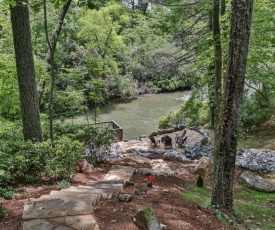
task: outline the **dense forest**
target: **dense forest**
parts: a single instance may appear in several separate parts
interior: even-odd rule
[[[94,151],[106,152],[114,133],[110,130],[100,130],[92,126],[83,126],[76,124],[63,124],[55,121],[60,118],[86,112],[90,106],[96,107],[115,99],[134,98],[143,93],[155,93],[189,89],[193,91],[191,98],[183,103],[178,111],[171,112],[159,120],[159,128],[167,128],[179,124],[200,126],[207,124],[215,130],[216,151],[236,151],[236,145],[238,130],[245,131],[274,118],[275,104],[275,59],[274,12],[275,2],[271,0],[254,1],[253,12],[250,0],[240,2],[227,0],[199,1],[182,0],[162,1],[139,1],[47,0],[1,0],[0,5],[0,179],[0,197],[11,198],[14,184],[44,181],[57,181],[71,177],[70,167],[83,158],[82,151],[93,143]],[[228,122],[232,118],[233,135],[228,139],[224,136],[228,133]],[[223,204],[224,208],[232,209],[232,196]],[[229,117],[221,116],[236,107],[237,113]],[[213,204],[223,203],[213,195]],[[231,140],[232,146],[219,140]],[[219,159],[214,159],[219,167],[226,168],[219,164]],[[96,164],[98,159],[89,159]],[[225,180],[230,184],[231,176]],[[229,83],[236,83],[236,88]],[[246,15],[239,19],[239,15]],[[214,173],[219,174],[219,169]]]

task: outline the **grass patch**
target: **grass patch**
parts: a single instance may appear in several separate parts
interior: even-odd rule
[[[255,191],[248,188],[242,185],[237,184],[238,191],[234,195],[234,206],[233,208],[237,216],[243,220],[250,229],[275,230],[275,195],[271,193],[267,193]],[[185,201],[197,204],[207,209],[210,205],[211,199],[211,188],[207,187],[199,188],[195,184],[191,184],[186,187],[186,191],[181,194],[181,198]],[[240,226],[234,226],[240,229],[244,229]],[[217,218],[219,219],[223,221],[222,218]]]
[[[258,192],[250,189],[242,185],[237,185],[237,188],[242,191],[236,193],[234,197],[234,209],[236,214],[246,222],[248,226],[252,229],[260,229],[271,230],[275,229],[275,221],[274,223],[275,215],[275,195],[271,193]]]
[[[209,188],[205,187],[199,187],[196,185],[191,184],[187,186],[187,191],[181,194],[181,198],[185,201],[198,204],[199,205],[205,208],[206,208],[210,205],[211,197],[211,191]]]

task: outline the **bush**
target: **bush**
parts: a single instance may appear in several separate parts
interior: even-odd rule
[[[57,189],[59,190],[69,188],[71,186],[69,181],[65,180],[63,180],[57,184]]]
[[[171,111],[165,116],[160,117],[158,124],[159,128],[162,129],[168,128],[178,124],[182,124],[186,125],[195,126],[203,125],[209,122],[210,116],[209,118],[209,113],[208,104],[206,101],[202,101],[198,99],[196,99],[195,94],[191,94],[193,95],[181,105],[179,109],[175,111]]]
[[[71,178],[71,172],[73,168],[76,164],[79,161],[83,159],[84,145],[80,142],[76,140],[73,140],[65,136],[61,136],[63,137],[59,139],[55,142],[55,146],[53,147],[51,152],[47,160],[47,164],[45,166],[45,174],[46,178],[56,180],[65,179],[70,180]]]
[[[249,128],[254,125],[258,126],[259,125],[267,121],[271,118],[272,114],[272,110],[270,107],[269,103],[261,94],[256,92],[257,93],[253,94],[250,98],[245,98],[244,101],[242,109],[241,118],[241,124],[242,128],[246,129]]]
[[[200,174],[197,179],[196,183],[198,187],[203,187],[204,185],[204,183],[203,178]]]

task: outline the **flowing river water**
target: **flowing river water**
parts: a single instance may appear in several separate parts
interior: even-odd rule
[[[146,94],[141,96],[136,99],[130,100],[127,102],[123,101],[115,102],[110,103],[101,107],[100,108],[100,114],[98,118],[96,122],[103,121],[115,120],[123,129],[123,139],[133,139],[142,135],[147,135],[154,131],[158,130],[158,120],[161,116],[166,115],[169,111],[178,109],[182,102],[176,98],[186,97],[191,94],[191,91],[183,91],[181,92],[166,93],[156,94]],[[87,123],[87,115],[80,115],[73,118],[73,121],[79,123]],[[94,110],[90,110],[88,113],[90,123],[94,123]]]

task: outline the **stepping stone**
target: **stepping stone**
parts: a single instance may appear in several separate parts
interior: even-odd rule
[[[132,167],[128,166],[125,166],[113,165],[108,173],[105,175],[104,180],[122,180],[124,181],[124,185],[127,181],[129,181],[131,177],[135,171],[136,169]]]
[[[99,200],[102,196],[102,194],[98,193],[94,193],[91,191],[90,190],[86,191],[67,191],[61,190],[59,191],[51,191],[51,194],[50,192],[49,196],[53,196],[54,198],[54,196],[58,197],[62,196],[62,197],[66,196],[87,195],[94,197],[92,198],[95,199]]]
[[[122,180],[100,180],[96,181],[89,181],[88,184],[122,184],[125,182]]]
[[[111,198],[115,195],[118,195],[120,191],[119,190],[111,189],[94,189],[88,186],[84,186],[86,187],[71,187],[67,189],[63,189],[60,191],[72,191],[78,193],[78,192],[83,194],[84,193],[90,193],[97,194],[101,194],[103,199],[110,198]]]
[[[103,189],[107,188],[105,189],[119,189],[121,192],[123,189],[123,184],[100,184],[90,183],[86,183],[88,184],[84,186],[87,187],[98,189],[97,188]],[[84,187],[82,186],[77,186],[80,187]]]
[[[126,156],[126,158],[130,159],[136,162],[146,164],[144,163],[149,163],[150,160],[147,158],[143,156],[141,156],[135,153],[128,153],[124,155]]]
[[[25,221],[23,223],[23,230],[53,230],[51,229],[60,230],[68,230],[79,229],[77,230],[84,229],[95,230],[99,230],[99,227],[95,219],[90,213],[86,215],[68,216],[52,218],[42,219],[37,219]]]
[[[167,164],[166,162],[165,162],[161,159],[154,159],[156,160],[151,160],[149,161],[150,165],[151,166],[153,171],[158,175],[173,175],[174,173],[171,169]]]
[[[122,190],[122,188],[117,188],[119,187],[113,188],[95,188],[91,186],[78,186],[78,188],[89,189],[92,191],[103,191],[100,193],[110,193],[114,195],[118,195]]]
[[[59,198],[68,197],[72,197],[76,198],[76,193],[70,192],[66,194],[62,193],[59,192],[61,191],[55,191],[57,192],[52,194],[46,195],[42,195],[40,198],[46,199],[51,198]],[[101,196],[100,194],[77,194],[77,199],[87,198],[92,200],[92,204],[95,205],[96,205],[96,204],[99,200]]]
[[[24,220],[39,218],[40,219],[52,217],[69,216],[87,214],[93,213],[93,200],[89,197],[83,197],[79,200],[76,196],[74,197],[53,198],[49,198],[43,199],[45,198],[34,199],[30,201],[25,202],[23,215],[22,218]]]

